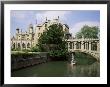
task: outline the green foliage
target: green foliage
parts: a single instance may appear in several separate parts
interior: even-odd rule
[[[98,38],[99,30],[100,29],[96,26],[91,27],[87,25],[86,25],[81,28],[81,29],[76,35],[77,38],[83,38],[81,37],[86,38]]]
[[[37,47],[39,46],[34,46],[36,47],[32,47],[30,51],[33,52],[39,52],[41,50]]]
[[[32,51],[29,49],[22,49],[22,51],[26,53]]]
[[[54,24],[48,27],[50,28],[46,29],[48,30],[44,32],[43,33],[40,37],[39,39],[39,43],[46,44],[57,44],[62,43],[62,39],[64,36],[63,28],[61,24]]]
[[[65,50],[52,50],[54,51],[50,51],[49,54],[51,57],[57,57],[62,58],[66,58],[67,51]]]
[[[15,50],[15,48],[11,48],[11,51],[20,51],[21,49],[20,48],[16,48]]]
[[[23,52],[19,52],[19,51],[15,53],[11,53],[11,57],[12,59],[15,58],[27,58],[31,57],[31,58],[35,56],[37,54],[33,53]]]
[[[66,56],[67,50],[67,48],[66,43],[67,45],[66,41],[63,40],[64,36],[63,28],[61,24],[54,24],[50,26],[49,26],[47,30],[47,31],[44,32],[40,37],[38,41],[39,49],[42,51],[48,51],[50,55],[51,56],[55,57],[59,57]]]

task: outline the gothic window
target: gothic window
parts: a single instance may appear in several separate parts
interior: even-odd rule
[[[40,31],[40,26],[39,29]]]
[[[65,30],[66,32],[66,27]]]
[[[25,44],[23,42],[22,47],[25,48],[26,48]]]
[[[77,42],[76,45],[76,49],[79,49],[79,42]]]
[[[18,43],[18,48],[20,48],[20,43]]]
[[[30,48],[30,43],[28,43],[27,46],[27,48]]]
[[[70,42],[69,45],[70,45],[70,49],[72,49],[72,42]]]
[[[15,42],[13,45],[13,49],[15,49]]]
[[[47,28],[47,24],[45,24],[45,28]]]

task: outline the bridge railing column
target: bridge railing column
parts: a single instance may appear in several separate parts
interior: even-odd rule
[[[89,51],[91,51],[91,42],[89,42]]]
[[[71,42],[67,42],[68,51],[69,49],[70,51],[70,48],[69,43]]]
[[[72,49],[74,49],[74,42],[72,42]]]
[[[100,52],[100,45],[98,40],[97,45],[97,51]]]
[[[84,50],[86,50],[86,43],[84,41],[83,45],[84,43]]]
[[[84,43],[85,42],[81,41],[81,50],[84,50]]]
[[[74,43],[74,50],[76,50],[76,40]]]
[[[90,43],[86,42],[86,50],[89,50],[89,44]]]

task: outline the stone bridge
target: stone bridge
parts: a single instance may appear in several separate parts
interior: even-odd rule
[[[98,60],[99,62],[100,58],[100,40],[98,39],[85,39],[81,38],[83,39],[69,39],[67,40],[68,46],[68,51],[71,52],[81,52],[86,53],[92,56]]]

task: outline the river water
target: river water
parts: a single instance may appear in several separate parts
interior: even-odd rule
[[[99,77],[100,75],[100,63],[96,62],[93,63],[89,65],[79,65],[75,64],[77,65],[72,65],[66,61],[53,61],[49,62],[38,65],[31,66],[26,68],[15,71],[12,72],[11,76],[14,77]]]

